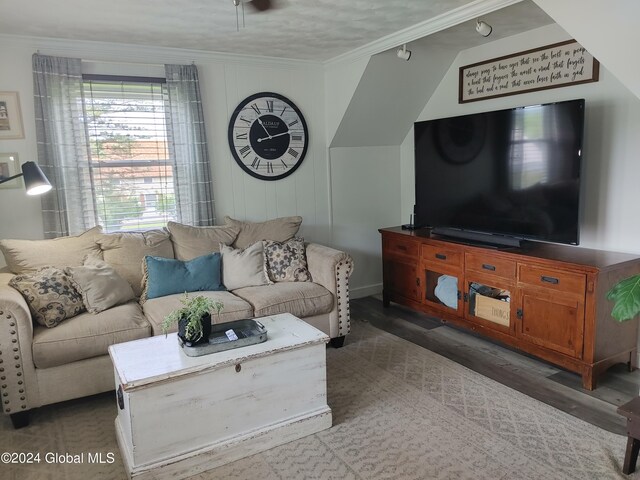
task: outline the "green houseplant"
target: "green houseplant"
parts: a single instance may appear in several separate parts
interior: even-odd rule
[[[607,294],[607,299],[614,302],[614,306],[610,315],[619,322],[630,320],[640,313],[640,274],[625,279],[617,283]]]
[[[224,307],[224,303],[199,295],[191,298],[186,292],[180,300],[183,306],[172,312],[164,318],[162,325],[163,332],[167,334],[169,328],[177,322],[178,324],[178,334],[188,346],[194,345],[207,342],[211,331],[211,314],[214,313],[218,316]]]

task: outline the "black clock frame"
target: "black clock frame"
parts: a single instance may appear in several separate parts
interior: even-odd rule
[[[228,131],[228,141],[231,152],[237,164],[247,173],[253,177],[261,180],[272,181],[278,180],[287,177],[295,172],[303,162],[307,152],[309,140],[308,129],[306,121],[302,113],[295,103],[283,95],[271,92],[259,92],[248,97],[240,102],[230,117]],[[292,168],[280,175],[274,176],[265,176],[252,169],[246,165],[244,163],[236,151],[234,141],[233,131],[236,119],[243,109],[251,102],[262,97],[273,97],[287,103],[296,113],[300,119],[305,137],[303,149],[299,159]],[[251,146],[252,150],[255,147]]]

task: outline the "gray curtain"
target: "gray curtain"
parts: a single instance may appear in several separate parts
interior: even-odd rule
[[[79,233],[96,225],[97,220],[84,116],[81,64],[81,59],[54,57],[33,54],[34,97],[38,158],[38,163],[53,186],[53,191],[41,197],[45,238],[52,238]]]
[[[197,70],[196,65],[165,65],[165,71],[168,91],[166,108],[169,143],[169,152],[174,168],[174,182],[178,219],[182,223],[198,226],[215,225],[215,214],[210,165]]]

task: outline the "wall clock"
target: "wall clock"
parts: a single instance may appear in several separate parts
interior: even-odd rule
[[[300,165],[304,159],[308,148],[308,128],[302,113],[292,101],[281,95],[269,92],[261,92],[248,97],[239,104],[233,113],[229,122],[228,139],[232,154],[239,166],[246,172],[256,178],[267,180],[278,180],[292,174]]]

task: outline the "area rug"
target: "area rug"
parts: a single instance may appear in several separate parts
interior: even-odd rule
[[[327,349],[328,373],[328,400],[334,416],[334,426],[325,431],[192,477],[196,479],[288,480],[303,479],[520,479],[593,479],[640,478],[621,474],[621,467],[626,439],[600,429],[500,384],[436,354],[358,320],[343,349]],[[5,416],[0,427],[0,452],[49,452],[61,454],[102,453],[103,463],[0,464],[0,479],[126,479],[114,434],[115,402],[112,393],[41,408],[35,411],[29,427],[15,432]],[[113,454],[114,462],[109,464],[109,454]],[[211,421],[216,421],[212,410]]]

